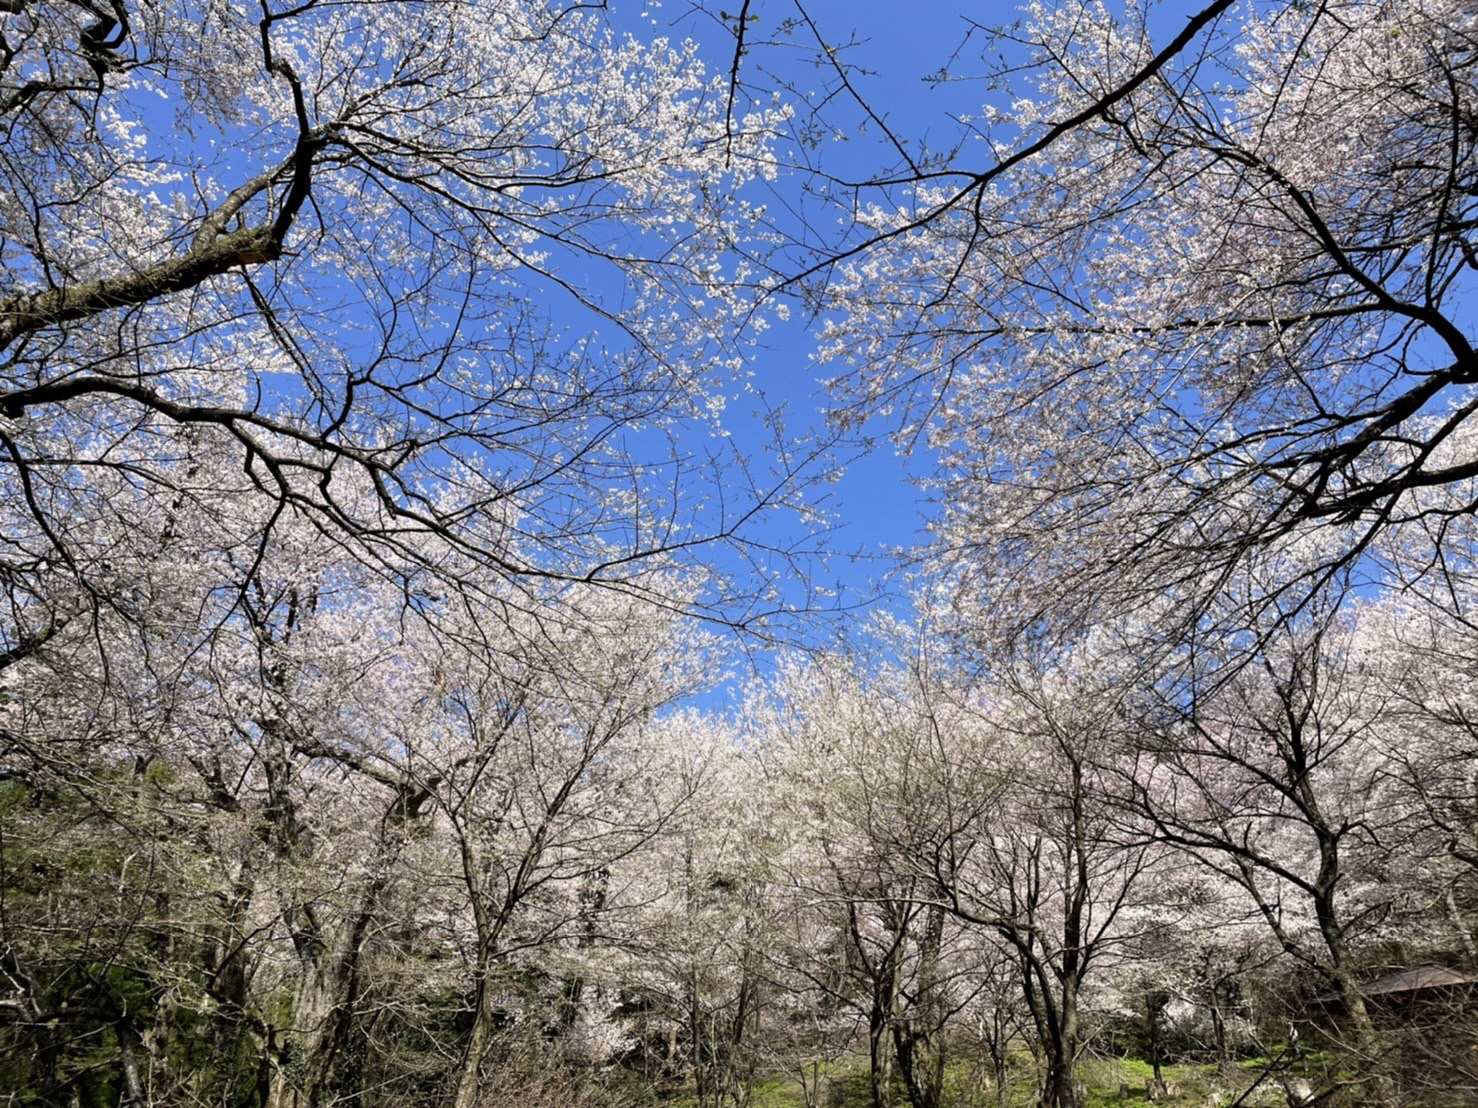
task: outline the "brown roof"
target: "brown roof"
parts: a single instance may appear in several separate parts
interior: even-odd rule
[[[1372,998],[1397,996],[1478,984],[1478,978],[1449,968],[1433,964],[1425,964],[1395,972],[1358,985],[1361,996]],[[1329,993],[1314,998],[1314,1003],[1325,1005],[1340,1003],[1338,993]]]
[[[1365,996],[1376,996],[1468,985],[1478,980],[1472,976],[1439,965],[1427,964],[1399,971],[1359,985],[1360,993]]]

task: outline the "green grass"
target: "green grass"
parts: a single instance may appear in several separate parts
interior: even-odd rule
[[[1284,1079],[1306,1081],[1323,1108],[1358,1108],[1368,1099],[1348,1056],[1334,1049],[1305,1051],[1296,1059],[1289,1059],[1280,1044],[1273,1044],[1266,1055],[1224,1064],[1166,1064],[1162,1075],[1175,1094],[1153,1102],[1159,1108],[1226,1108],[1248,1093],[1243,1108],[1285,1108]],[[1151,1065],[1138,1058],[1092,1057],[1081,1060],[1075,1076],[1086,1091],[1082,1108],[1141,1108],[1151,1103],[1146,1090],[1154,1075]],[[820,1095],[823,1108],[872,1108],[871,1085],[866,1054],[845,1055],[828,1065]],[[946,1075],[944,1103],[948,1108],[998,1108],[998,1100],[979,1059],[965,1055],[953,1061]],[[697,1108],[692,1089],[657,1089],[637,1078],[629,1082],[611,1081],[609,1092],[616,1095],[591,1102],[615,1108]],[[805,1108],[804,1095],[796,1077],[774,1072],[755,1081],[750,1092],[750,1108]],[[1036,1108],[1036,1075],[1031,1057],[1022,1050],[1012,1060],[1008,1108]],[[1457,1108],[1475,1103],[1466,1089],[1445,1090],[1422,1087],[1421,1096],[1408,1102],[1438,1108]],[[910,1108],[901,1080],[895,1084],[893,1108]]]
[[[1261,1074],[1270,1059],[1250,1059],[1225,1068],[1214,1065],[1163,1065],[1163,1079],[1177,1091],[1173,1097],[1152,1102],[1170,1108],[1202,1108],[1233,1103]],[[1146,1090],[1154,1075],[1150,1063],[1134,1058],[1086,1058],[1077,1065],[1077,1078],[1088,1090],[1083,1108],[1136,1108],[1150,1103]],[[837,1061],[829,1071],[821,1099],[826,1108],[871,1108],[871,1087],[865,1057],[854,1056]],[[946,1103],[952,1108],[996,1108],[997,1098],[989,1084],[976,1081],[976,1070],[969,1060],[954,1063],[946,1077]],[[751,1108],[804,1108],[804,1098],[797,1079],[779,1073],[756,1081],[751,1090]],[[1010,1108],[1036,1108],[1036,1085],[1030,1059],[1023,1055],[1013,1063]],[[1284,1104],[1282,1088],[1272,1079],[1263,1082],[1245,1108],[1267,1108]],[[652,1108],[695,1108],[692,1092],[653,1098]],[[895,1108],[909,1108],[901,1082],[895,1090]],[[1309,1070],[1296,1069],[1318,1083],[1320,1066],[1316,1060]]]

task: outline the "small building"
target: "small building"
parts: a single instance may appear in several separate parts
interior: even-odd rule
[[[1388,974],[1359,985],[1359,991],[1371,1009],[1397,1014],[1434,1003],[1466,1003],[1478,982],[1478,977],[1435,964],[1424,964]],[[1338,993],[1327,993],[1315,998],[1314,1003],[1332,1012],[1343,1006]]]
[[[1478,976],[1435,964],[1423,964],[1363,982],[1358,987],[1382,1045],[1378,1065],[1395,1081],[1402,1104],[1471,1104],[1473,1090],[1478,1087]],[[1345,1011],[1338,994],[1330,993],[1315,998],[1315,1004],[1322,1009],[1337,1042]]]

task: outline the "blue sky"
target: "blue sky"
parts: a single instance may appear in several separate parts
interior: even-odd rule
[[[958,129],[951,116],[976,111],[986,90],[979,81],[932,81],[964,40],[969,26],[953,4],[927,2],[904,9],[894,3],[815,0],[804,7],[829,46],[836,46],[854,87],[892,130],[912,140],[949,145]],[[839,622],[854,625],[872,608],[907,612],[906,585],[886,576],[895,563],[891,552],[925,541],[929,508],[912,480],[928,472],[927,451],[902,457],[888,440],[886,424],[870,427],[871,450],[846,449],[846,465],[837,477],[828,464],[823,470],[833,483],[812,493],[833,521],[824,541],[831,553],[823,565],[812,563],[820,584],[848,614]],[[763,403],[739,387],[731,393],[726,425],[740,447],[759,454],[768,448],[757,412],[764,404],[785,409],[791,435],[820,424],[827,401],[809,327],[798,315],[790,325],[772,328],[754,353],[752,386],[763,394]],[[743,62],[755,90],[762,90],[770,72],[794,83],[795,90],[822,96],[830,74],[815,62],[815,41],[802,26],[785,33],[784,21],[797,19],[799,10],[787,0],[758,0],[750,5],[749,40],[754,46]],[[733,56],[734,36],[714,15],[725,10],[716,4],[706,14],[685,2],[647,3],[610,0],[612,24],[643,38],[656,34],[698,41],[710,72],[727,73]],[[866,125],[862,108],[841,98],[827,107],[837,138],[820,150],[819,157],[833,173],[865,178],[888,166],[894,157],[876,126]],[[779,517],[752,534],[761,542],[789,545],[800,533],[793,523]],[[972,13],[980,21],[1010,21],[1014,7],[1003,4]],[[776,193],[793,193],[802,183],[798,175],[777,182]],[[959,58],[965,70],[976,60],[967,49]],[[728,6],[738,12],[743,0],[729,0]]]

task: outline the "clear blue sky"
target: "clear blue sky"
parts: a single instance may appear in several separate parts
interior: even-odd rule
[[[931,82],[965,39],[968,26],[955,4],[929,2],[904,7],[894,3],[815,0],[804,7],[828,45],[838,47],[854,87],[893,130],[913,140],[948,146],[958,130],[951,116],[977,111],[986,90],[979,81]],[[875,449],[865,453],[853,451],[842,475],[820,495],[835,524],[825,540],[832,553],[821,571],[821,588],[838,591],[837,603],[859,611],[842,623],[863,619],[861,612],[879,606],[902,612],[908,608],[904,584],[884,582],[894,551],[925,540],[928,508],[910,479],[927,470],[928,456],[899,457],[879,425]],[[753,383],[770,406],[785,406],[790,434],[820,423],[826,400],[819,371],[812,358],[815,343],[800,319],[770,331],[755,354]],[[784,21],[797,19],[800,11],[787,0],[754,0],[747,35],[753,47],[744,61],[746,77],[759,89],[772,71],[793,82],[798,92],[821,92],[832,75],[815,63],[816,42],[802,26],[783,34]],[[610,16],[615,27],[645,38],[657,34],[699,42],[709,72],[728,73],[733,58],[734,38],[714,16],[726,8],[737,13],[744,0],[714,3],[706,14],[683,0],[655,4],[632,0],[610,0]],[[831,172],[866,178],[892,163],[878,127],[860,130],[865,116],[859,106],[836,100],[826,114],[848,138],[819,152]],[[757,453],[766,449],[765,437],[750,414],[758,407],[754,397],[736,389],[726,419],[736,442]],[[977,21],[1009,21],[1016,16],[1011,4],[966,6]],[[799,532],[778,518],[757,536],[784,546]],[[979,60],[968,50],[959,57],[965,71]],[[800,181],[780,181],[778,192],[793,191]]]

